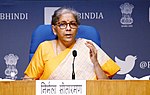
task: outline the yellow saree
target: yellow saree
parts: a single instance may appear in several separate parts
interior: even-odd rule
[[[55,55],[54,48],[52,41],[46,41],[40,44],[35,53],[30,63],[25,72],[25,74],[29,76],[30,78],[39,79],[43,79],[41,80],[48,79],[58,79],[56,80],[63,79],[72,79],[72,64],[73,60],[72,51],[75,50],[77,51],[77,56],[74,63],[75,69],[76,79],[80,79],[89,80],[96,79],[96,76],[94,70],[93,64],[90,59],[89,50],[89,48],[85,45],[86,39],[80,39],[77,39],[76,44],[72,46],[63,51],[57,56]],[[98,60],[104,71],[108,77],[113,76],[120,68],[105,52],[94,43],[93,43],[97,49],[98,51]]]

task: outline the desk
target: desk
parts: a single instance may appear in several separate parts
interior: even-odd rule
[[[86,81],[86,86],[87,84],[86,91],[87,95],[150,95],[150,81],[148,80],[99,80],[95,81],[91,80],[87,80],[89,81]],[[0,95],[36,95],[35,90],[36,90],[35,88],[36,82],[34,81],[28,81],[19,80],[15,81],[0,81]]]
[[[149,80],[145,81],[147,80],[102,80],[98,81],[88,81],[86,82],[87,86],[86,91],[87,89],[87,95],[150,95],[150,82]],[[91,89],[92,88],[94,89]]]

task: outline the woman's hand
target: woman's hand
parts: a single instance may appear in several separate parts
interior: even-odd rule
[[[93,64],[98,63],[97,56],[97,51],[95,47],[91,42],[88,41],[85,43],[86,45],[90,50],[90,58]]]
[[[92,62],[94,65],[95,72],[98,80],[101,79],[108,79],[108,78],[102,69],[97,59],[97,51],[96,47],[92,44],[93,43],[88,41],[85,43],[86,45],[90,50],[90,58]]]

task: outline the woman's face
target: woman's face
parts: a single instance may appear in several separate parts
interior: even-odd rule
[[[53,31],[54,29],[54,31],[57,35],[58,36],[58,40],[59,40],[64,43],[73,43],[75,41],[75,37],[77,32],[78,26],[76,21],[74,17],[71,13],[64,13],[66,14],[62,14],[60,17],[58,23],[57,21],[57,25],[55,25]]]

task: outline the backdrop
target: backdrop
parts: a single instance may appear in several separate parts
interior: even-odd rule
[[[32,32],[41,24],[48,24],[50,20],[50,16],[57,7],[68,6],[74,8],[80,12],[81,24],[84,24],[93,26],[100,32],[101,40],[101,46],[104,51],[122,68],[112,79],[123,79],[131,77],[142,78],[150,75],[150,0],[103,0],[97,1],[91,0],[53,0],[49,1],[47,0],[43,1],[39,0],[26,1],[20,0],[1,0],[0,3],[0,62],[0,78],[9,78],[20,79],[24,76],[24,72],[29,62],[29,50],[31,39]]]

